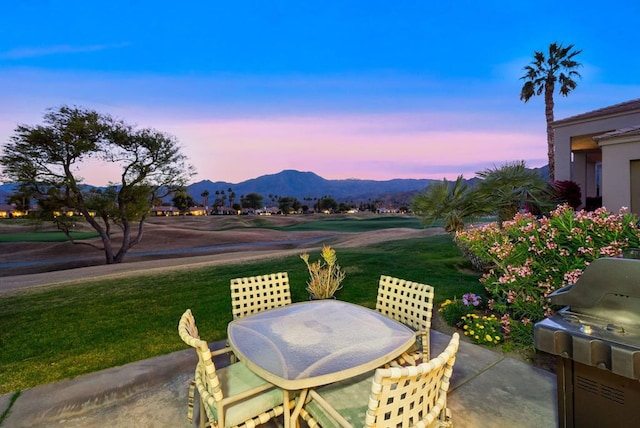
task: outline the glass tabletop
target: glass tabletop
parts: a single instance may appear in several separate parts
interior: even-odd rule
[[[228,327],[229,342],[240,359],[252,370],[275,385],[291,390],[307,388],[342,380],[374,369],[393,359],[409,348],[415,341],[414,331],[400,323],[368,308],[336,300],[320,300],[294,304],[270,310],[232,321]]]

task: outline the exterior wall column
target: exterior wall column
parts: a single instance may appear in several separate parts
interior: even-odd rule
[[[578,181],[572,178],[571,151],[571,137],[570,128],[562,127],[554,129],[554,136],[555,174],[555,180],[560,181],[565,181],[572,180],[577,182]]]
[[[589,179],[587,169],[587,157],[585,152],[574,152],[573,155],[573,174],[571,180],[578,184],[581,190],[581,199],[582,207],[586,206],[585,205],[587,196],[594,196],[589,194],[590,190],[588,186]]]
[[[616,212],[622,207],[631,208],[631,161],[640,159],[640,136],[626,137],[616,137],[603,139],[598,142],[602,149],[602,186],[603,206],[610,211]]]

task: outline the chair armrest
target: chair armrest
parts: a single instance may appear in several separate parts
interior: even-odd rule
[[[233,354],[233,351],[231,347],[228,346],[226,347],[215,350],[210,350],[212,357],[215,356],[227,354]]]
[[[331,416],[337,422],[344,428],[353,428],[353,426],[341,415],[323,398],[314,390],[309,390],[309,397],[313,400]]]

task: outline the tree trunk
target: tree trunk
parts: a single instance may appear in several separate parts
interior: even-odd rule
[[[94,217],[89,214],[88,210],[84,209],[80,211],[85,219],[99,234],[101,238],[103,246],[103,250],[105,254],[105,264],[114,264],[114,256],[111,243],[110,236],[110,229],[108,226],[108,218],[104,219],[106,223],[107,227],[103,228],[95,219]]]
[[[554,139],[554,132],[551,124],[554,120],[554,101],[553,97],[554,87],[553,83],[548,83],[545,87],[545,111],[547,130],[548,159],[549,175],[550,182],[555,180],[555,162]]]
[[[125,256],[128,250],[131,246],[130,242],[131,238],[131,226],[128,220],[126,218],[122,220],[122,230],[123,234],[122,241],[120,248],[114,258],[114,263],[121,263]]]

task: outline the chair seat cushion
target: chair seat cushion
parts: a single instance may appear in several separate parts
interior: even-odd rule
[[[344,381],[337,382],[327,386],[317,389],[316,392],[323,398],[341,415],[355,427],[363,426],[365,422],[365,417],[373,380],[373,371]],[[324,409],[312,400],[304,407],[318,423],[322,428],[335,427],[342,427],[337,421],[324,411]]]
[[[273,389],[259,393],[253,397],[231,404],[226,407],[225,421],[225,427],[228,427],[241,424],[248,419],[254,418],[262,413],[266,412],[283,403],[283,394],[282,390],[275,387]],[[224,397],[229,398],[246,391],[269,383],[252,372],[242,363],[239,362],[226,367],[215,370],[219,378]],[[211,412],[217,417],[217,409],[210,408]]]

